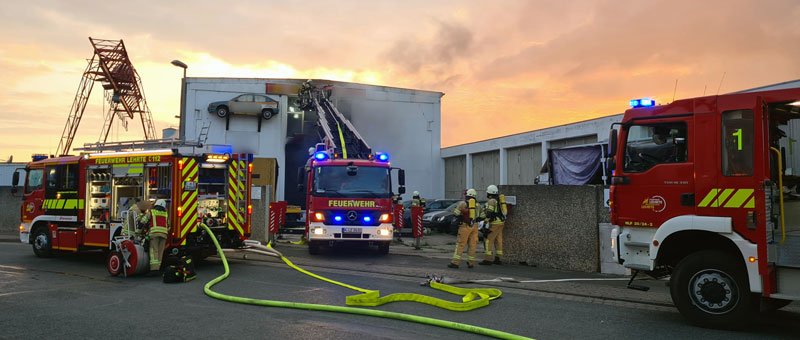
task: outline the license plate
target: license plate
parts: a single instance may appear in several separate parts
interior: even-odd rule
[[[360,233],[362,232],[362,228],[349,227],[345,227],[342,229],[343,233]]]

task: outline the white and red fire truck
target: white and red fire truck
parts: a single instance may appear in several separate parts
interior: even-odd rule
[[[702,326],[727,327],[739,325],[758,310],[779,308],[800,297],[800,195],[796,195],[796,186],[800,181],[796,171],[785,167],[787,157],[794,162],[793,148],[800,116],[800,88],[753,92],[746,92],[681,100],[665,105],[655,105],[652,99],[633,100],[618,129],[612,129],[610,137],[610,159],[613,172],[611,194],[612,246],[616,259],[627,268],[657,276],[670,275],[670,291],[676,307],[691,322]]]
[[[137,202],[164,199],[168,203],[169,231],[166,254],[179,255],[213,252],[213,245],[204,231],[197,228],[201,220],[211,227],[225,247],[237,247],[250,236],[250,185],[252,169],[252,154],[195,153],[196,148],[180,148],[176,147],[127,151],[85,153],[79,156],[67,156],[34,160],[24,168],[25,180],[19,230],[21,243],[31,243],[36,256],[46,257],[57,251],[75,252],[87,249],[103,249],[114,250],[112,240],[123,231],[123,214]],[[120,142],[104,145],[110,148],[125,149],[128,144]],[[20,171],[14,174],[14,184],[19,180]]]
[[[315,97],[303,99],[318,112],[318,123],[323,143],[318,144],[316,151],[307,164],[299,173],[298,183],[306,183],[299,186],[306,192],[306,234],[309,252],[313,254],[318,253],[321,246],[348,242],[376,245],[381,253],[388,253],[393,234],[394,208],[391,170],[398,169],[398,194],[405,193],[403,169],[392,168],[387,153],[374,153],[348,120],[327,99],[326,92],[317,90],[305,94]]]

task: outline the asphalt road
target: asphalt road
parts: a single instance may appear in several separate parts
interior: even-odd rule
[[[198,264],[199,279],[183,284],[163,284],[158,277],[111,277],[106,273],[102,253],[64,254],[48,259],[35,258],[29,246],[15,243],[0,243],[0,338],[106,338],[118,336],[128,338],[182,338],[379,339],[478,339],[484,337],[447,329],[395,320],[344,314],[243,305],[213,299],[203,293],[204,284],[223,272],[219,259],[211,258]],[[690,327],[663,296],[665,288],[662,281],[643,282],[654,289],[648,293],[626,290],[622,281],[595,281],[584,283],[500,284],[504,296],[486,307],[467,312],[455,312],[410,302],[401,302],[370,308],[425,316],[486,327],[538,339],[669,339],[678,338],[731,339],[797,338],[800,333],[800,313],[795,306],[759,317],[752,326],[736,332]],[[441,260],[399,255],[380,256],[370,251],[330,251],[312,258],[299,246],[278,248],[296,263],[318,274],[359,287],[380,290],[383,295],[398,292],[414,292],[456,301],[454,296],[419,285],[425,272],[457,277],[488,278],[499,276],[513,276],[519,279],[552,279],[576,277],[607,278],[603,276],[541,270],[529,267],[513,266],[453,270],[445,269]],[[235,255],[231,259],[231,277],[214,287],[217,292],[252,298],[344,306],[345,297],[357,292],[311,278],[271,259],[252,256],[246,261]]]

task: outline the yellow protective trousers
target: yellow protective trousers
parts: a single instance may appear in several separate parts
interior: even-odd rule
[[[468,255],[467,262],[469,265],[473,265],[475,261],[476,248],[478,241],[478,229],[477,225],[473,225],[461,224],[458,231],[457,242],[456,248],[452,260],[453,264],[459,265],[462,259],[462,255],[464,248],[468,246]]]
[[[161,261],[166,241],[166,237],[150,237],[150,246],[149,253],[150,259],[149,263],[151,271],[159,270],[161,265]]]
[[[486,237],[484,241],[485,252],[484,255],[484,261],[493,261],[495,256],[498,260],[502,260],[503,250],[503,241],[502,234],[504,226],[504,223],[491,224],[489,229],[489,233]]]

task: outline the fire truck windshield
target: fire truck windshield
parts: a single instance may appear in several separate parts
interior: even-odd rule
[[[390,176],[389,169],[384,167],[377,167],[363,166],[359,167],[337,166],[320,166],[315,169],[313,193],[314,196],[329,197],[356,197],[387,198],[391,197],[390,186]]]

